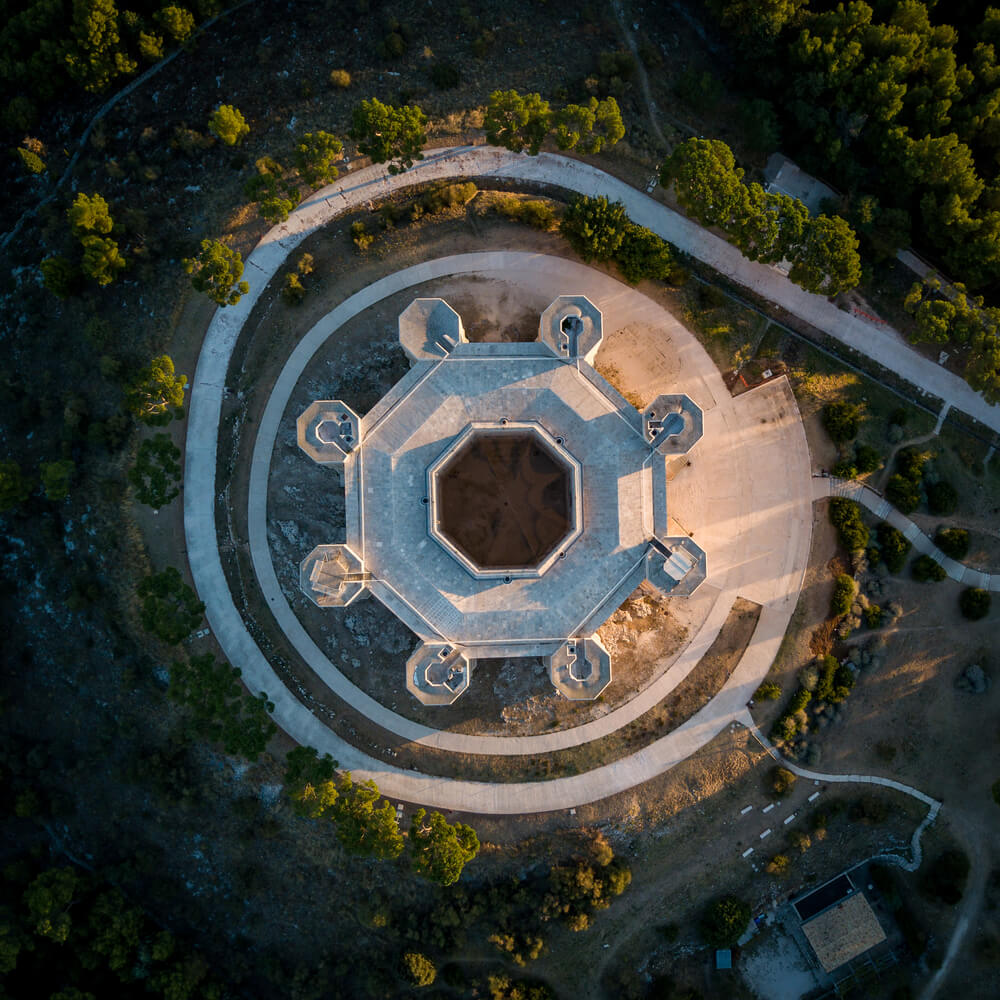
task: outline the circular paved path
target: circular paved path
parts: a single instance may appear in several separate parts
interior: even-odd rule
[[[691,514],[709,501],[720,512],[715,539],[708,525],[698,541],[709,551],[731,556],[729,570],[740,587],[720,587],[721,624],[736,592],[763,605],[751,646],[721,693],[683,726],[633,755],[581,775],[544,782],[497,784],[462,781],[402,771],[368,757],[335,735],[284,687],[247,631],[229,593],[216,544],[214,511],[217,434],[227,367],[239,330],[263,287],[302,238],[349,206],[347,193],[364,202],[372,193],[362,184],[351,191],[329,192],[301,207],[297,235],[279,239],[276,230],[267,236],[247,262],[253,292],[236,307],[217,311],[206,336],[192,386],[186,458],[185,523],[192,574],[213,631],[230,661],[241,668],[250,689],[266,691],[275,705],[274,720],[296,740],[333,755],[343,767],[376,780],[385,794],[442,808],[491,813],[522,813],[571,807],[612,795],[656,776],[692,754],[737,717],[774,658],[794,606],[808,554],[811,513],[808,454],[793,397],[783,381],[734,400],[708,380],[692,395],[706,406],[706,437],[726,434],[770,439],[775,465],[752,461],[735,474],[732,468],[719,467],[714,475],[691,477],[671,493],[672,512]],[[429,262],[381,280],[345,302],[326,336],[350,315],[410,284],[453,273],[501,273],[509,280],[512,260],[494,255],[466,255],[477,259],[456,270],[456,260]],[[251,533],[256,568],[271,607],[284,602],[275,578],[269,591],[266,539],[266,476],[271,444],[262,424],[251,474]],[[387,726],[405,737],[449,749],[480,752],[471,741],[493,740],[491,752],[536,753],[535,745],[513,742],[540,738],[477,737],[435,732],[396,715]],[[753,531],[732,532],[740,504],[755,487],[763,516]],[[604,733],[582,727],[548,735],[557,742],[545,750],[572,744]],[[293,368],[316,349],[300,343],[281,376],[294,386]],[[609,283],[611,297],[635,293],[606,276],[586,270],[587,282]],[[636,699],[626,708],[633,718],[663,696],[648,688],[648,706]],[[595,724],[618,726],[629,720],[611,713]],[[384,726],[385,708],[372,701],[375,721]],[[703,628],[691,646],[701,638],[706,649],[715,633]],[[572,262],[548,258],[553,267],[582,268]],[[537,273],[538,256],[530,255],[527,271]],[[351,684],[350,700],[364,711]],[[284,410],[271,396],[276,418]]]

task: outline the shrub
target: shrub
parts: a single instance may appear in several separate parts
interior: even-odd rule
[[[714,902],[704,911],[700,923],[701,932],[706,942],[711,946],[717,948],[733,947],[749,924],[751,913],[750,906],[740,898],[733,896],[728,896]]]
[[[68,259],[59,255],[54,255],[41,260],[40,267],[44,287],[59,299],[66,299],[75,292],[79,283],[80,273],[76,266]]]
[[[296,272],[287,272],[281,293],[283,301],[289,305],[297,305],[301,303],[306,294],[306,290]]]
[[[908,539],[897,529],[885,522],[881,522],[877,528],[878,542],[882,558],[890,572],[897,573],[901,571],[904,566],[912,546]]]
[[[856,437],[860,426],[862,412],[860,407],[846,401],[837,401],[826,404],[823,408],[821,417],[824,427],[835,443],[844,443]]]
[[[235,146],[249,135],[250,129],[241,112],[235,106],[222,104],[208,118],[208,130],[225,144],[229,146]]]
[[[420,200],[425,211],[429,213],[435,213],[468,204],[478,193],[478,189],[474,182],[469,182],[441,185],[431,190]]]
[[[955,905],[962,899],[970,868],[968,856],[961,849],[950,849],[942,852],[928,867],[921,882],[921,889],[924,894],[950,905]]]
[[[959,528],[939,528],[934,539],[936,546],[946,555],[957,560],[965,559],[969,549],[969,534],[967,530]]]
[[[803,831],[794,831],[789,839],[793,846],[797,848],[801,853],[805,853],[811,846],[811,837]]]
[[[365,224],[361,221],[357,221],[351,225],[351,236],[353,241],[359,252],[364,252],[373,244],[375,239],[374,235],[367,232]]]
[[[897,453],[895,465],[897,473],[912,482],[917,483],[922,479],[924,467],[929,457],[927,453],[921,452],[914,446],[908,446]]]
[[[32,491],[32,483],[22,472],[19,464],[12,460],[0,461],[0,513],[6,512],[15,508],[27,500]]]
[[[137,501],[158,510],[168,504],[179,495],[178,485],[181,475],[180,459],[181,453],[168,436],[161,433],[143,441],[138,451],[135,465],[129,470],[128,479],[135,490]]]
[[[871,473],[878,470],[882,465],[882,461],[880,453],[874,448],[868,445],[862,444],[858,444],[855,449],[855,460],[858,471],[863,474]]]
[[[880,606],[876,604],[870,604],[864,611],[864,617],[866,626],[870,629],[875,629],[881,626],[883,618],[883,612]]]
[[[913,561],[911,572],[914,579],[920,582],[942,582],[947,576],[946,570],[928,554],[922,554]]]
[[[572,201],[563,216],[560,229],[574,250],[587,262],[594,260],[607,260],[616,256],[624,238],[628,220],[624,207],[621,202],[611,202],[604,196],[593,198],[579,196]]]
[[[343,69],[335,69],[331,71],[329,79],[332,85],[338,89],[347,89],[351,84],[351,77],[349,72]]]
[[[790,860],[785,854],[777,854],[771,858],[766,867],[766,871],[770,874],[782,876],[786,874],[790,866]]]
[[[991,595],[987,590],[980,588],[967,588],[961,593],[959,601],[961,612],[966,619],[973,620],[978,620],[986,616],[989,612],[991,604]]]
[[[891,476],[886,486],[886,498],[899,510],[905,514],[913,513],[919,505],[921,497],[919,484],[897,473]]]
[[[843,459],[835,464],[831,471],[833,476],[837,478],[848,480],[856,479],[859,474],[857,466],[849,459]]]
[[[835,581],[831,602],[831,614],[836,617],[847,614],[850,610],[853,603],[856,591],[855,580],[847,574],[839,574]]]
[[[75,463],[70,460],[59,460],[51,462],[44,462],[40,464],[40,479],[46,498],[52,501],[61,501],[69,495],[69,490],[75,469]]]
[[[777,683],[771,682],[764,682],[758,687],[753,696],[755,700],[766,701],[774,701],[781,697],[781,688]]]
[[[200,251],[196,257],[183,259],[183,266],[192,279],[192,286],[198,291],[206,294],[221,307],[235,305],[241,297],[249,292],[249,284],[241,279],[244,271],[244,264],[240,253],[220,242],[204,239],[200,245]]]
[[[42,158],[37,153],[32,150],[22,146],[14,150],[20,159],[22,165],[27,172],[33,175],[38,175],[44,173],[47,168],[46,164]]]
[[[775,794],[781,796],[787,794],[794,787],[797,777],[794,773],[786,768],[779,766],[775,766],[771,772],[771,788]]]
[[[958,495],[956,490],[950,482],[943,480],[927,486],[927,492],[928,506],[931,513],[937,515],[951,515],[955,510],[958,503]]]
[[[842,544],[851,551],[867,548],[869,539],[869,530],[861,518],[860,506],[855,502],[845,497],[835,497],[830,500],[829,515],[831,522],[837,530]]]
[[[670,245],[651,230],[628,221],[622,239],[614,258],[623,276],[629,284],[635,285],[643,279],[667,280],[674,265]]]
[[[437,972],[435,965],[427,956],[417,952],[408,952],[403,955],[402,962],[404,974],[409,981],[416,987],[425,987],[431,985],[435,981]]]

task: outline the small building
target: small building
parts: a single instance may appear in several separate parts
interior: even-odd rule
[[[830,973],[886,940],[886,934],[862,891],[856,889],[847,875],[843,875],[795,903],[796,912],[811,912],[810,897],[815,897],[834,885],[837,889],[839,899],[804,921],[800,927],[825,972]]]
[[[792,161],[780,153],[775,153],[770,156],[764,169],[765,189],[769,193],[783,194],[799,200],[805,204],[812,216],[821,214],[823,202],[829,199],[836,199],[837,195],[832,188],[805,172]]]
[[[718,949],[715,953],[715,970],[732,970],[732,953],[730,949]]]

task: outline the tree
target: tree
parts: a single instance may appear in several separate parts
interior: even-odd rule
[[[52,255],[42,260],[40,264],[40,270],[45,288],[60,299],[66,299],[76,291],[80,276],[79,270],[71,261],[60,255]]]
[[[990,592],[982,588],[970,588],[964,589],[959,598],[960,609],[964,617],[970,620],[979,620],[986,616],[989,612],[991,604],[991,597]]]
[[[781,876],[787,874],[790,864],[789,858],[783,854],[777,854],[770,859],[766,866],[766,871],[770,874]]]
[[[736,896],[726,896],[712,903],[703,913],[700,924],[703,937],[710,946],[716,948],[732,947],[749,925],[751,913],[749,905]]]
[[[877,531],[878,543],[881,557],[891,573],[898,573],[903,569],[913,544],[897,529],[885,522],[880,522]]]
[[[152,64],[163,58],[164,52],[164,40],[161,35],[151,34],[144,32],[140,32],[137,42],[137,46],[142,57]]]
[[[161,433],[143,441],[140,445],[135,464],[129,471],[128,479],[136,491],[136,500],[157,510],[164,507],[179,495],[178,485],[181,474],[179,461],[181,453],[166,434]]]
[[[152,359],[148,366],[142,369],[125,390],[125,404],[127,409],[145,423],[151,425],[162,425],[181,415],[184,399],[184,389],[187,384],[187,376],[175,374],[174,362],[167,354]]]
[[[388,801],[380,798],[380,791],[373,781],[369,780],[359,784],[353,782],[348,772],[341,776],[338,788],[338,796],[330,811],[330,815],[336,823],[338,840],[348,853],[385,859],[397,858],[402,852],[404,844],[394,809]]]
[[[411,984],[416,987],[425,987],[433,984],[436,978],[437,971],[433,962],[426,956],[417,952],[405,952],[402,958],[402,965],[404,974]]]
[[[275,708],[262,691],[257,697],[245,693],[239,682],[241,671],[225,662],[217,662],[211,652],[192,657],[185,661],[175,661],[171,667],[169,695],[172,699],[185,707],[192,715],[196,731],[202,738],[222,743],[226,752],[256,761],[277,729],[268,715]]]
[[[244,189],[248,198],[259,203],[259,211],[262,217],[273,224],[285,221],[300,199],[297,183],[285,176],[284,168],[271,157],[265,156],[256,161],[256,172],[246,183]]]
[[[99,194],[88,195],[80,191],[77,195],[67,213],[74,235],[81,237],[90,233],[106,235],[112,231],[113,223],[108,204],[104,198]]]
[[[948,576],[945,570],[931,555],[921,554],[912,562],[911,572],[914,579],[920,582],[941,582]]]
[[[593,96],[587,105],[568,105],[554,116],[558,148],[565,150],[576,148],[583,154],[597,154],[603,149],[614,145],[626,134],[619,106],[612,96],[600,101]]]
[[[285,786],[294,810],[300,815],[310,818],[317,819],[327,814],[337,799],[338,793],[335,780],[337,763],[327,754],[320,757],[315,747],[299,746],[288,752],[286,761]]]
[[[626,280],[633,285],[644,279],[665,280],[669,278],[673,267],[673,258],[670,245],[666,241],[650,230],[629,221],[625,226],[621,243],[615,255],[615,261]]]
[[[857,251],[859,244],[854,232],[846,221],[838,216],[821,215],[811,221],[806,229],[803,243],[793,258],[789,278],[808,291],[831,296],[855,288],[861,279],[861,262]]]
[[[138,953],[145,924],[145,918],[142,909],[127,906],[127,901],[118,889],[102,893],[95,901],[88,916],[89,932],[87,943],[90,950],[104,959],[111,970],[120,974],[131,967]]]
[[[771,770],[771,789],[777,796],[782,796],[791,791],[795,784],[797,777],[794,773],[784,767],[776,766]]]
[[[120,47],[118,24],[119,13],[113,0],[73,0],[73,13],[70,31],[75,43],[67,45],[65,63],[71,77],[92,93],[100,92],[116,77],[134,72],[136,64]]]
[[[235,106],[222,104],[210,114],[208,121],[208,130],[228,146],[235,146],[249,136],[250,128],[241,112]]]
[[[174,567],[168,567],[159,573],[145,577],[139,584],[137,592],[141,601],[140,618],[143,628],[169,645],[178,645],[202,622],[205,608],[191,588],[183,582],[180,572]]]
[[[425,810],[420,808],[413,818],[410,830],[410,850],[414,870],[425,877],[442,885],[449,885],[458,881],[464,866],[474,858],[479,850],[480,844],[474,830],[467,825],[459,823],[449,825],[443,815],[435,811],[428,818]]]
[[[324,131],[318,131],[314,133],[305,133],[296,148],[295,157],[296,168],[310,187],[317,187],[331,183],[338,177],[339,171],[332,163],[342,153],[342,143],[333,135]]]
[[[45,172],[47,169],[46,163],[39,154],[32,149],[22,146],[16,148],[15,152],[25,170],[32,175],[39,175]]]
[[[14,509],[27,500],[33,489],[30,479],[23,474],[19,464],[13,460],[0,461],[0,514]]]
[[[799,16],[801,8],[807,5],[807,0],[725,0],[725,2],[715,5],[721,16],[723,27],[732,28],[738,36],[747,40],[750,44],[757,45],[764,41],[776,38],[787,25],[795,22]]]
[[[885,494],[888,500],[905,515],[915,511],[920,504],[921,496],[919,483],[901,474],[897,473],[890,477],[886,485]]]
[[[934,539],[936,546],[946,555],[956,560],[963,560],[969,552],[969,534],[967,530],[958,528],[939,528]]]
[[[418,106],[407,105],[399,107],[384,104],[373,98],[362,102],[353,109],[350,137],[358,141],[360,152],[369,156],[374,163],[389,163],[388,171],[392,174],[397,174],[407,169],[417,160],[423,159],[422,148],[426,140],[426,116]]]
[[[184,259],[183,263],[186,273],[192,276],[192,285],[198,291],[206,294],[221,307],[235,305],[241,297],[249,292],[249,284],[241,279],[244,271],[243,259],[239,252],[218,241],[205,239],[201,243],[198,257]]]
[[[774,701],[781,697],[781,688],[777,683],[771,682],[763,682],[757,689],[754,694],[754,700],[767,701]]]
[[[80,240],[83,251],[81,269],[83,274],[95,280],[98,285],[105,286],[113,282],[118,272],[125,268],[126,262],[116,241],[112,239],[95,235],[87,235]]]
[[[579,195],[571,203],[564,213],[559,229],[585,261],[611,259],[616,255],[624,239],[628,220],[624,207],[620,202],[609,202],[605,196],[594,198]]]
[[[518,153],[526,149],[529,155],[537,155],[549,131],[552,117],[549,105],[538,93],[521,95],[515,90],[502,91],[498,90],[490,94],[484,125],[488,141],[493,145],[501,146]],[[591,119],[588,132],[593,129],[597,119]]]
[[[856,502],[844,497],[833,497],[830,502],[829,511],[830,521],[837,530],[841,541],[849,551],[855,551],[866,548],[869,541],[869,530],[861,518],[860,507]]]
[[[660,182],[665,188],[673,184],[678,200],[684,208],[705,226],[718,225],[728,230],[744,203],[745,189],[741,181],[744,172],[736,166],[732,152],[728,146],[719,140],[711,140],[691,138],[678,145],[661,169]]]
[[[193,14],[188,10],[182,7],[171,5],[160,9],[154,16],[158,22],[178,43],[182,43],[190,37],[195,27],[195,20]]]
[[[861,407],[856,404],[845,401],[835,401],[825,405],[822,410],[822,420],[824,427],[834,442],[840,444],[851,440],[857,435],[863,414]]]
[[[39,468],[42,487],[46,498],[52,501],[60,501],[68,497],[70,485],[75,471],[75,463],[69,459],[41,463]]]
[[[72,867],[65,866],[48,870],[35,878],[25,890],[23,899],[27,907],[30,921],[36,934],[58,943],[64,943],[68,938],[72,922],[69,912],[79,881]]]

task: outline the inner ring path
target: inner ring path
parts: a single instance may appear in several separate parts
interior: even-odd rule
[[[653,707],[697,662],[717,634],[737,594],[762,604],[762,613],[749,648],[720,693],[684,725],[636,753],[587,773],[545,782],[511,783],[470,782],[404,771],[371,758],[341,739],[286,689],[248,633],[226,585],[216,541],[214,509],[217,437],[226,370],[240,329],[262,287],[301,239],[345,209],[326,189],[319,218],[315,201],[304,206],[299,231],[282,240],[269,233],[248,261],[255,287],[248,304],[217,311],[203,345],[192,389],[186,459],[185,522],[191,571],[217,640],[252,690],[265,690],[275,705],[274,720],[294,739],[331,755],[361,778],[373,777],[385,794],[442,808],[488,813],[525,813],[571,807],[612,795],[656,776],[692,754],[739,716],[773,660],[793,610],[807,562],[811,522],[811,494],[808,453],[793,396],[783,381],[731,400],[717,372],[694,338],[654,303],[611,278],[571,261],[526,253],[469,254],[427,262],[390,275],[349,298],[315,326],[295,348],[273,389],[255,441],[250,488],[250,535],[252,560],[265,598],[287,636],[332,690],[381,726],[411,741],[455,752],[520,754],[545,752],[600,738]],[[718,496],[671,494],[681,511],[715,501],[723,534],[712,540],[709,526],[698,538],[708,551],[731,550],[705,585],[716,587],[717,597],[708,619],[675,666],[631,701],[600,719],[572,729],[530,737],[475,736],[433,730],[393,713],[353,686],[315,647],[285,601],[275,574],[266,538],[266,484],[275,434],[292,389],[313,352],[344,322],[387,296],[425,281],[458,274],[478,274],[510,280],[535,275],[552,293],[584,283],[605,310],[629,296],[658,314],[647,319],[685,339],[679,391],[688,391],[706,410],[706,438],[729,434],[734,445],[716,474],[701,477],[722,488]],[[747,469],[732,464],[749,446],[757,447]],[[773,457],[773,467],[761,459],[761,446]],[[747,496],[752,496],[757,510],[747,510]],[[757,428],[769,425],[764,439]]]

